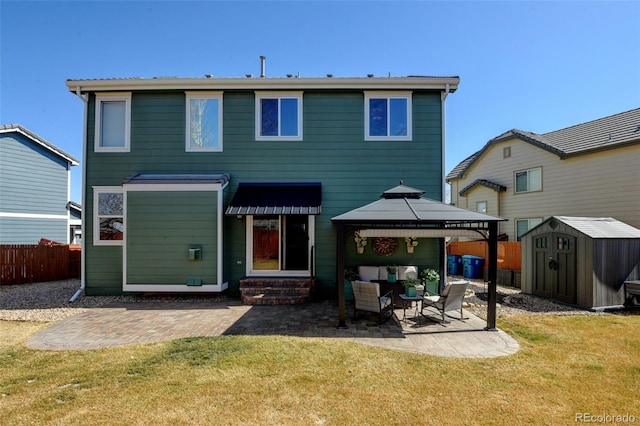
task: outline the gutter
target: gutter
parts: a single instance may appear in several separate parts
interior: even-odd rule
[[[65,82],[70,92],[75,92],[77,87],[81,87],[88,92],[113,91],[176,90],[300,90],[326,89],[347,90],[438,90],[452,93],[457,89],[460,78],[455,77],[341,77],[323,78],[315,77],[307,78],[303,77],[241,78],[237,77],[229,78],[123,78],[87,80],[77,79],[70,79]]]
[[[445,177],[446,173],[445,168],[445,142],[446,138],[445,121],[445,102],[447,97],[450,92],[450,84],[446,83],[444,91],[441,92],[441,133],[442,131],[441,144],[442,159],[441,168],[441,175],[443,178],[442,182],[442,186],[441,201],[445,203],[446,193],[446,181]]]
[[[88,113],[88,94],[82,95],[80,86],[77,86],[75,90],[75,94],[84,104],[83,130],[83,152],[82,173],[82,205],[85,206],[81,215],[82,238],[81,243],[81,285],[74,295],[70,298],[69,303],[73,303],[85,290],[85,256],[86,228],[86,205],[85,192],[86,179],[87,137]]]

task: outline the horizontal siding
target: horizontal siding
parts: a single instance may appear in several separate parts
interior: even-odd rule
[[[316,269],[320,285],[325,289],[335,289],[335,231],[330,221],[331,217],[378,199],[383,191],[399,184],[401,179],[407,185],[425,190],[428,198],[441,199],[442,192],[441,139],[441,104],[439,92],[413,92],[413,142],[364,141],[364,97],[362,91],[344,91],[336,92],[304,91],[303,122],[303,141],[255,141],[254,109],[255,96],[253,91],[226,91],[224,95],[223,152],[185,153],[185,94],[180,92],[132,93],[131,153],[93,153],[94,96],[90,98],[88,115],[87,190],[84,209],[89,218],[93,215],[93,186],[119,185],[126,176],[136,173],[231,173],[228,195],[233,196],[239,182],[290,181],[318,181],[322,183],[322,214],[316,217]],[[245,272],[245,221],[225,217],[225,273],[232,289]],[[100,262],[99,253],[101,248],[87,250],[87,270]],[[85,231],[85,240],[90,241],[90,233]]]
[[[67,215],[66,205],[68,201],[68,183],[69,175],[66,161],[54,155],[49,151],[32,142],[21,135],[4,133],[0,135],[0,212]]]
[[[519,140],[513,140],[492,146],[469,170],[464,177],[456,182],[458,190],[478,179],[486,179],[507,187],[507,191],[501,194],[500,215],[509,218],[509,222],[500,224],[500,232],[506,232],[511,240],[515,240],[515,219],[521,219],[538,217],[545,218],[555,215],[578,216],[612,217],[636,227],[640,227],[640,216],[637,212],[640,207],[640,188],[637,184],[640,179],[640,169],[637,164],[640,159],[640,145],[633,146],[560,160],[558,156]],[[515,195],[514,186],[514,172],[542,166],[543,191]],[[506,146],[511,146],[511,157],[502,159],[502,149]],[[463,198],[452,191],[452,199],[464,204]],[[488,214],[498,214],[492,210]]]
[[[217,284],[217,196],[215,192],[171,192],[127,192],[126,239],[127,285],[148,284],[168,285],[185,284],[188,278],[201,278],[204,284]],[[194,245],[202,246],[203,259],[199,261],[189,261],[188,248]]]
[[[65,244],[67,243],[69,230],[67,219],[18,218],[10,217],[0,217],[0,243],[5,244],[36,244],[43,238]]]

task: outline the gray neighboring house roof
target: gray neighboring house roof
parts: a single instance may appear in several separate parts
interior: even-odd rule
[[[591,238],[596,239],[613,239],[620,238],[625,239],[634,238],[640,238],[640,229],[639,229],[610,217],[580,217],[558,216],[553,216],[537,226],[528,231],[527,234],[547,222],[554,220],[563,223],[581,233],[586,235]]]
[[[466,171],[478,158],[494,144],[515,138],[522,140],[556,155],[561,159],[640,143],[640,108],[631,110],[540,135],[533,132],[512,129],[488,141],[482,149],[474,153],[454,167],[446,177],[447,181],[463,176]]]
[[[497,192],[505,192],[507,188],[504,186],[494,182],[489,181],[485,179],[476,179],[475,181],[468,185],[460,191],[460,196],[465,196],[469,191],[477,186],[484,186]]]
[[[67,161],[72,165],[79,165],[79,161],[77,159],[46,140],[35,133],[18,124],[8,124],[6,125],[0,125],[0,133],[20,133],[31,140],[36,143],[58,156]]]

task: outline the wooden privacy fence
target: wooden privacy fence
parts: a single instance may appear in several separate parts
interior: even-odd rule
[[[501,269],[517,271],[521,271],[521,242],[516,242],[498,241],[498,269]],[[486,268],[486,259],[488,259],[488,245],[486,241],[455,241],[448,245],[447,254],[466,255],[472,255],[484,258]]]
[[[6,285],[61,280],[71,278],[76,278],[80,276],[80,261],[81,245],[49,245],[39,244],[37,245],[0,245],[0,285]]]

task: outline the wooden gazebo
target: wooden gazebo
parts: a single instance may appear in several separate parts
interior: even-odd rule
[[[507,220],[502,218],[479,213],[422,197],[425,192],[402,184],[384,192],[379,200],[332,218],[337,227],[337,273],[339,312],[339,328],[346,328],[346,313],[344,283],[345,257],[345,239],[348,232],[356,230],[364,237],[397,237],[414,236],[420,238],[437,238],[441,240],[439,255],[439,265],[445,265],[444,237],[482,237],[488,241],[488,287],[487,330],[496,330],[496,309],[497,241],[498,222]]]

